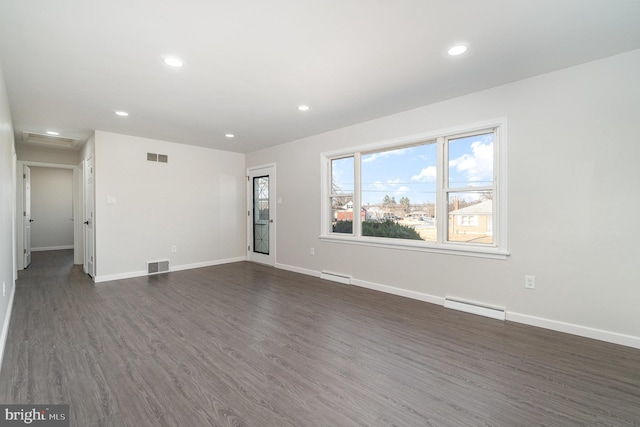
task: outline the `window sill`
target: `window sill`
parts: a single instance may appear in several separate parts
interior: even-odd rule
[[[381,238],[369,237],[356,237],[348,235],[344,236],[334,235],[319,235],[321,241],[336,243],[403,250],[463,256],[505,260],[509,256],[509,252],[495,247],[483,247],[474,245],[462,244],[446,244],[437,245],[424,242],[415,243],[408,240]]]

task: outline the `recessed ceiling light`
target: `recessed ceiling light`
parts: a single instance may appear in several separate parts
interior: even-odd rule
[[[165,57],[164,59],[164,63],[169,66],[178,68],[183,66],[184,62],[179,58],[175,57]]]
[[[115,114],[119,116],[125,117],[129,115],[130,114],[124,111],[115,111]]]
[[[298,108],[299,111],[307,111],[311,108],[307,105],[299,105]]]
[[[47,134],[55,136],[59,135],[59,132],[51,131],[46,131]]]
[[[448,54],[451,56],[456,56],[462,54],[466,52],[468,48],[468,46],[464,44],[459,44],[452,47],[448,50]]]
[[[224,135],[226,136],[224,137],[230,138],[234,138],[235,135],[230,133],[228,133]]]

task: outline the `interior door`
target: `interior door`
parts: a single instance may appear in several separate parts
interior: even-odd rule
[[[84,264],[83,264],[85,273],[94,278],[95,261],[94,258],[94,245],[95,241],[94,228],[94,175],[93,158],[89,157],[85,162],[84,170],[85,176],[84,190],[85,190],[84,206],[85,242],[84,248],[85,248]]]
[[[25,165],[23,167],[24,196],[23,203],[24,207],[23,211],[24,219],[23,223],[24,229],[23,235],[24,237],[24,266],[25,270],[31,263],[31,223],[34,221],[31,217],[31,196],[30,167]]]
[[[248,260],[274,266],[275,264],[275,202],[275,166],[267,166],[248,170],[247,195],[248,229]]]

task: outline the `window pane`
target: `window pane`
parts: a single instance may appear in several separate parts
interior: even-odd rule
[[[337,233],[344,233],[351,234],[353,230],[353,202],[351,197],[339,196],[335,197],[331,197],[332,215],[332,232]]]
[[[493,186],[493,160],[494,156],[493,152],[494,132],[453,139],[448,140],[448,149],[449,155],[448,162],[449,168],[448,172],[449,176],[448,183],[449,188],[459,188],[485,186]]]
[[[253,208],[254,212],[253,237],[253,251],[257,253],[269,254],[269,176],[254,177],[253,182]]]
[[[348,158],[334,159],[331,162],[331,194],[352,194],[354,191],[354,157],[346,157]]]
[[[362,192],[363,218],[362,235],[369,236],[436,241],[436,230],[435,223],[437,146],[433,141],[421,145],[363,154],[361,158]]]
[[[353,228],[353,211],[354,173],[354,156],[331,160],[331,193],[330,197],[331,211],[331,231],[335,233],[341,233],[352,234]]]
[[[490,190],[486,192],[457,192],[449,193],[448,198],[448,241],[455,242],[465,242],[493,244],[493,194]]]

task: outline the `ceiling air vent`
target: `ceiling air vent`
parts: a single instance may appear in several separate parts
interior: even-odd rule
[[[22,143],[29,144],[54,148],[67,149],[71,150],[75,149],[79,141],[78,139],[68,138],[64,137],[41,134],[30,132],[23,132],[23,136]]]

